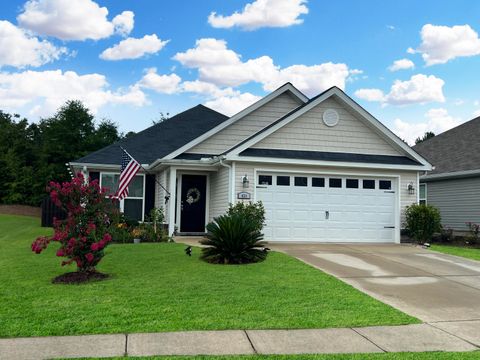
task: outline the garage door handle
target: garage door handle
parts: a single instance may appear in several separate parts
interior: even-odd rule
[[[325,211],[325,219],[327,219],[328,221],[329,217],[329,211]]]
[[[384,191],[384,193],[395,193],[395,191]]]
[[[393,229],[396,227],[394,226],[384,226],[384,228],[389,229]]]
[[[256,188],[258,188],[265,189],[269,187],[265,186],[256,186]]]

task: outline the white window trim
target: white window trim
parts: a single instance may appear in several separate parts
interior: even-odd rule
[[[125,199],[140,200],[142,200],[142,219],[139,221],[142,222],[145,220],[145,194],[146,178],[145,174],[137,174],[134,176],[142,176],[143,178],[143,190],[142,197],[138,197],[128,196]],[[103,187],[102,180],[102,175],[118,175],[119,177],[120,173],[119,172],[115,172],[101,171],[99,177],[99,181],[100,187]],[[124,210],[124,199],[121,200],[119,202],[120,210],[123,214]]]
[[[419,196],[418,203],[420,204],[421,201],[425,201],[425,206],[428,202],[427,201],[427,183],[420,183],[419,186],[419,190],[418,192]],[[424,194],[424,198],[420,197],[421,192],[420,189],[423,185],[425,189]]]

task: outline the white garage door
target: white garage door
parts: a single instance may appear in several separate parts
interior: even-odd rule
[[[393,242],[395,230],[395,180],[386,178],[333,176],[261,173],[257,175],[256,199],[262,201],[266,210],[266,226],[264,230],[265,240],[274,241],[306,241],[329,242]]]

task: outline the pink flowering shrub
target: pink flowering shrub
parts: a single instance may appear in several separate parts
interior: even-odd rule
[[[85,184],[83,175],[80,174],[70,182],[59,183],[51,182],[47,188],[54,203],[66,211],[67,217],[65,221],[54,220],[54,235],[49,237],[38,237],[32,244],[32,250],[39,255],[52,241],[60,243],[60,247],[57,252],[56,256],[68,258],[61,265],[76,263],[78,271],[94,271],[96,266],[104,256],[106,246],[111,242],[112,238],[108,231],[111,223],[111,214],[114,207],[111,200],[107,198],[106,191],[100,188],[97,180]]]

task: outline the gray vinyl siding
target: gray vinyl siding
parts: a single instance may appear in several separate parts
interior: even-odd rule
[[[329,98],[270,135],[256,144],[251,148],[268,149],[277,149],[334,152],[369,154],[396,155],[401,154],[396,149],[385,140],[370,126],[366,124],[366,122],[355,115],[345,106],[333,98]],[[323,123],[323,112],[328,109],[335,109],[339,115],[339,123],[335,126],[329,127]]]
[[[210,191],[209,214],[209,221],[212,221],[214,217],[224,214],[228,207],[229,203],[229,169],[225,167],[221,167],[217,172],[210,173]]]
[[[435,206],[440,210],[442,218],[442,226],[457,230],[467,230],[465,222],[471,222],[480,223],[480,177],[473,177],[471,178],[465,178],[436,181],[427,182],[427,204]]]
[[[261,107],[215,134],[186,152],[192,153],[209,154],[220,154],[277,120],[287,113],[299,106],[302,102],[285,92]]]

